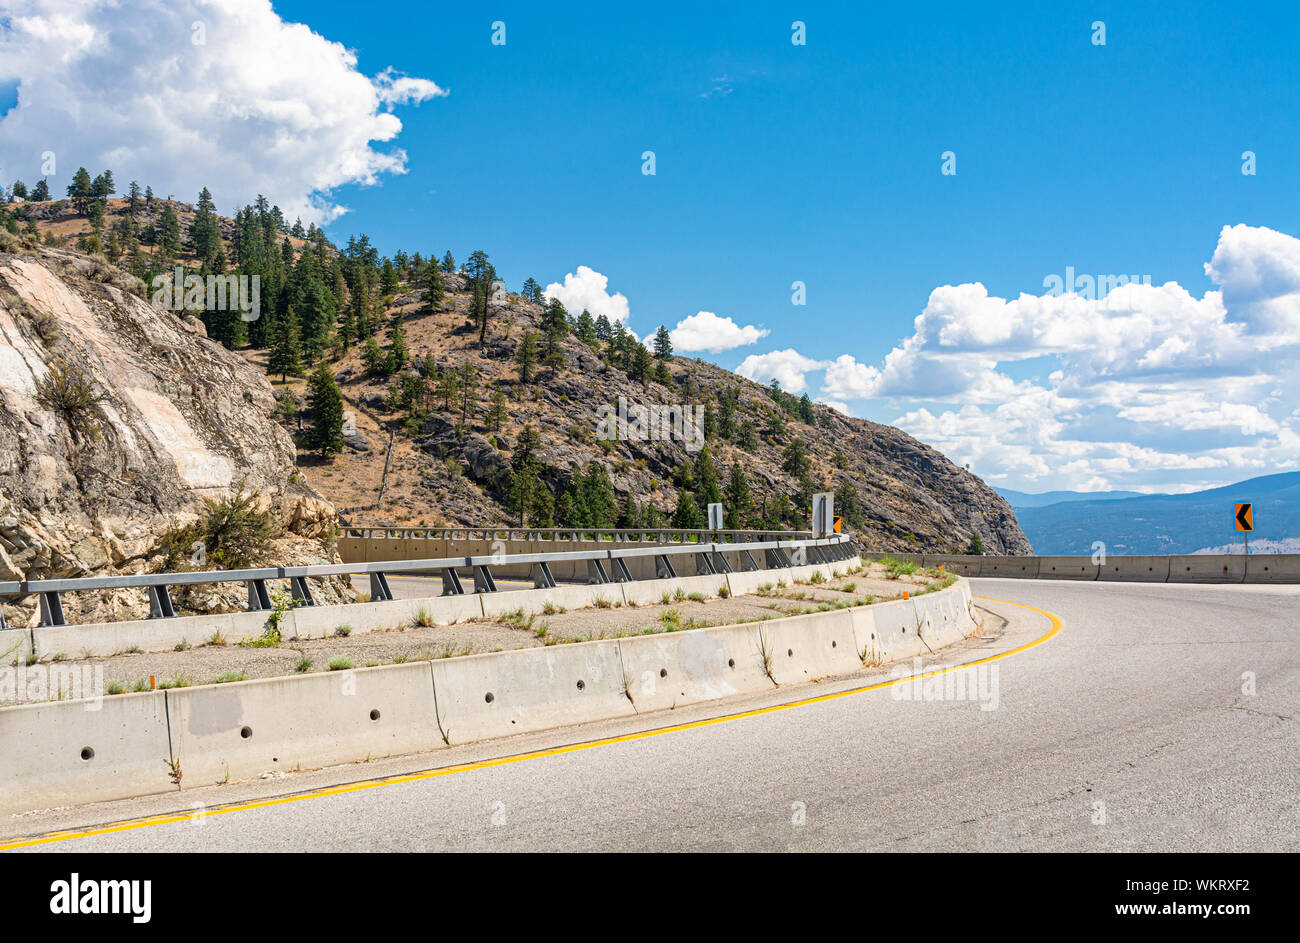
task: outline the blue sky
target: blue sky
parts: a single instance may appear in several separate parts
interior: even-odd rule
[[[629,326],[640,335],[703,311],[769,332],[752,343],[701,355],[763,381],[774,375],[858,416],[899,425],[999,484],[1031,491],[1065,488],[1190,489],[1288,469],[1300,461],[1294,370],[1297,180],[1296,43],[1300,17],[1274,4],[1005,3],[983,11],[963,5],[657,4],[624,10],[601,4],[376,5],[276,2],[273,14],[352,50],[361,77],[393,70],[438,86],[376,110],[400,119],[400,132],[368,147],[382,156],[404,151],[404,170],[294,169],[284,152],[315,153],[333,145],[332,130],[288,123],[281,151],[259,164],[247,139],[209,140],[212,179],[198,179],[209,156],[163,165],[110,124],[67,144],[75,164],[114,160],[119,180],[163,174],[187,200],[206,182],[226,210],[260,188],[287,207],[304,206],[312,181],[329,180],[327,202],[348,211],[326,226],[336,241],[365,231],[382,252],[486,249],[511,288],[532,275],[547,286],[586,265],[628,300]],[[1014,298],[1045,293],[1044,277],[1076,273],[1150,275],[1153,288],[1021,311]],[[284,63],[237,66],[250,77],[187,111],[222,110],[244,93],[299,98],[321,123],[319,92]],[[304,61],[305,53],[266,48],[204,3],[193,3],[193,18],[209,21],[208,43],[230,55]],[[0,120],[0,167],[31,162],[33,126]],[[962,291],[936,304],[935,288],[979,284],[1002,306]],[[0,4],[12,21],[37,15],[24,2]],[[791,282],[806,283],[806,306],[791,305]],[[940,174],[942,152],[956,153],[956,176]],[[791,44],[793,20],[806,23],[807,45]],[[655,151],[656,175],[641,174],[644,150]],[[225,169],[233,152],[249,164],[243,176]],[[505,22],[505,46],[491,44],[493,21]],[[1205,297],[1223,284],[1226,302],[1214,311]],[[1216,336],[1234,355],[1196,348]],[[1256,174],[1241,174],[1245,150],[1256,153]],[[374,117],[340,109],[338,125]],[[1105,46],[1093,45],[1094,21],[1105,22]]]

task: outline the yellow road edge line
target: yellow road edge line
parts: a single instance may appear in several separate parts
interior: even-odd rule
[[[1005,658],[1024,652],[1051,639],[1061,631],[1064,622],[1053,613],[1025,604],[979,596],[973,598],[1018,607],[1042,615],[1050,621],[1052,627],[1044,635],[1007,651],[917,675],[891,679],[863,686],[731,714],[642,731],[433,769],[337,785],[269,799],[244,801],[202,810],[163,814],[79,830],[65,830],[32,837],[0,842],[0,852],[210,817],[228,813],[269,807],[445,776],[645,739],[654,736],[685,731],[816,704],[930,677]]]

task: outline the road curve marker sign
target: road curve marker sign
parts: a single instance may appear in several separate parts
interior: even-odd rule
[[[1240,532],[1253,532],[1253,509],[1251,503],[1235,503],[1235,512],[1236,530]]]

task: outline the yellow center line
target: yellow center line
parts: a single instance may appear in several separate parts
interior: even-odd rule
[[[1013,649],[960,664],[844,690],[722,716],[468,763],[322,788],[270,799],[237,802],[202,810],[162,814],[78,830],[65,830],[32,837],[0,842],[0,851],[36,846],[216,816],[229,813],[277,806],[306,800],[346,794],[391,785],[421,781],[444,776],[570,753],[705,727],[812,705],[889,687],[905,681],[910,682],[1002,659],[1028,650],[1049,640],[1061,631],[1063,624],[1059,617],[1047,611],[1024,604],[978,596],[972,598],[1023,608],[1046,617],[1052,623],[1049,632]]]

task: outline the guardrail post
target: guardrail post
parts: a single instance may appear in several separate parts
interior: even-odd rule
[[[248,593],[248,611],[263,611],[270,610],[272,606],[268,590],[264,579],[252,579],[247,581]]]
[[[632,578],[625,561],[620,557],[611,557],[611,571],[615,582],[631,582]]]
[[[300,606],[312,606],[316,605],[313,595],[306,577],[293,577],[291,580],[291,594],[293,599],[297,601]]]
[[[485,565],[474,565],[475,593],[496,592],[497,588],[489,567]]]
[[[696,561],[696,571],[697,575],[715,575],[716,571],[711,561],[707,552],[700,552],[694,554]]]
[[[545,561],[533,564],[532,569],[533,580],[535,588],[554,588],[556,584],[553,576],[547,563]]]
[[[785,554],[783,548],[768,548],[765,552],[765,559],[768,569],[787,568],[792,565],[789,559]]]
[[[369,574],[370,578],[370,601],[390,601],[394,598],[385,573],[379,572],[373,572]]]
[[[175,614],[167,585],[148,587],[150,606],[150,619],[165,618],[173,618]]]
[[[588,560],[588,584],[602,584],[610,582],[608,576],[600,560],[596,559]]]
[[[655,566],[656,578],[661,579],[668,579],[675,578],[676,574],[670,560],[666,554],[655,555]]]
[[[8,627],[2,609],[0,609],[0,631],[8,629]]]
[[[442,570],[443,595],[461,595],[465,593],[464,587],[459,575],[454,568],[449,567]]]
[[[66,624],[63,612],[59,592],[41,592],[40,597],[40,626],[60,626]]]
[[[716,572],[721,573],[729,573],[733,572],[732,568],[722,552],[714,550],[713,557]]]
[[[748,549],[740,551],[742,571],[755,571],[761,569],[750,551]]]

